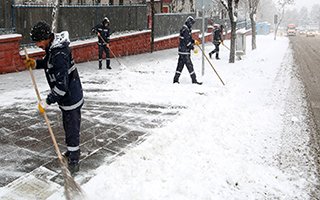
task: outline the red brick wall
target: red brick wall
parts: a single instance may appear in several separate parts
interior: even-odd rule
[[[142,31],[140,32],[133,33],[126,35],[122,35],[118,37],[115,37],[110,40],[110,47],[112,51],[116,57],[138,54],[143,53],[150,52],[151,48],[150,39],[151,35],[151,31]],[[22,50],[19,55],[19,49],[20,45],[21,35],[13,35],[4,39],[0,39],[0,73],[5,73],[17,71],[24,70],[23,59],[25,59],[24,53]],[[90,41],[79,41],[71,43],[72,52],[75,62],[78,63],[90,61],[98,59],[98,50],[97,39],[94,39]],[[179,35],[171,37],[166,37],[162,39],[156,39],[154,45],[155,51],[160,50],[172,48],[177,48],[179,44]],[[29,57],[34,58],[40,58],[44,56],[44,51],[38,51],[36,52],[29,52]],[[193,32],[193,38],[201,41],[199,38],[200,31]],[[211,42],[212,34],[208,34],[205,38],[205,42]],[[110,57],[114,57],[112,53],[110,53]]]
[[[116,57],[123,56],[138,54],[148,52],[150,51],[150,37],[151,31],[144,31],[119,37],[112,38],[110,41],[110,48],[112,52],[110,52],[110,56],[112,59],[114,53]],[[87,42],[80,44],[76,44],[76,43],[71,45],[72,51],[73,56],[76,63],[85,62],[98,59],[98,48],[97,41],[93,41],[91,42]]]
[[[1,35],[0,38],[0,73],[14,72],[17,71],[22,70],[22,62],[20,58],[19,49],[20,45],[20,41],[22,37],[20,34],[13,34],[9,35]]]

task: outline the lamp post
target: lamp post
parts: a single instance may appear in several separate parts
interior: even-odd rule
[[[204,9],[204,0],[202,0],[202,51],[203,49],[202,58],[202,76],[204,76],[205,64],[205,60],[204,56],[205,50],[205,44],[204,46],[205,40],[205,35],[204,37],[205,29],[205,24]]]

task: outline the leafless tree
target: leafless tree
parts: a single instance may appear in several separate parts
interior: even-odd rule
[[[319,31],[320,29],[320,4],[316,4],[312,6],[310,13],[310,19],[312,24],[317,24],[318,26]]]
[[[224,6],[228,13],[230,21],[231,27],[231,35],[230,48],[229,63],[234,63],[235,61],[235,50],[236,32],[236,27],[238,15],[238,10],[239,0],[220,0],[220,3]]]
[[[258,10],[256,15],[260,22],[261,21],[265,21],[270,23],[271,24],[275,23],[274,22],[274,16],[277,11],[274,1],[266,0],[260,0],[258,7]]]
[[[220,20],[221,19],[227,18],[225,17],[227,16],[225,7],[221,2],[220,0],[212,0],[213,4],[212,5],[212,10],[211,17],[218,16],[219,16]]]
[[[172,0],[171,5],[172,10],[176,12],[194,12],[195,10],[194,5],[195,7],[194,2],[194,0]]]
[[[252,35],[252,50],[256,49],[257,45],[256,47],[256,17],[258,6],[260,2],[260,0],[248,0],[249,12],[250,19],[251,23]]]
[[[274,40],[276,40],[276,36],[277,36],[278,29],[284,17],[285,11],[287,6],[293,4],[294,2],[294,0],[278,0],[277,3],[277,10],[278,20],[276,24],[275,25]]]

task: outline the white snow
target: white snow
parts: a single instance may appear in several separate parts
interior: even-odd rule
[[[0,35],[0,38],[1,40],[5,39],[9,39],[18,37],[22,37],[22,35],[20,34],[3,34],[5,35]]]
[[[83,81],[96,80],[109,80],[99,85],[101,89],[117,88],[114,91],[92,97],[109,101],[186,106],[173,122],[167,123],[164,127],[150,130],[150,134],[144,142],[133,148],[126,150],[126,154],[117,158],[114,162],[106,164],[96,169],[94,177],[82,187],[89,199],[136,200],[177,200],[274,199],[310,199],[313,188],[316,183],[314,161],[310,154],[309,142],[306,103],[303,86],[295,75],[295,71],[288,39],[283,37],[273,41],[273,36],[258,36],[257,50],[253,51],[247,48],[247,55],[232,65],[228,63],[229,51],[221,45],[220,61],[212,60],[213,65],[226,85],[222,85],[210,67],[206,62],[205,75],[201,77],[201,54],[192,55],[193,64],[199,81],[204,81],[203,85],[193,85],[185,67],[180,78],[180,84],[172,84],[178,57],[176,48],[147,54],[118,58],[125,67],[121,68],[113,58],[111,71],[97,71],[97,62],[82,63],[77,65]],[[22,103],[35,98],[27,72],[0,75],[0,105],[9,106],[14,103]],[[40,91],[48,90],[42,70],[35,70]],[[63,199],[62,189],[61,192],[54,194],[50,199]],[[214,48],[211,43],[206,43],[207,53]],[[85,90],[95,86],[84,84]],[[247,38],[249,48],[251,39]],[[292,151],[299,147],[299,152]]]

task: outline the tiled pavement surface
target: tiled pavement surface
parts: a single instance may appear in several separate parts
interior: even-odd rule
[[[51,183],[58,188],[63,185],[63,181],[56,154],[46,125],[43,118],[35,110],[36,101],[27,106],[23,106],[16,105],[9,108],[0,108],[0,146],[1,150],[0,161],[0,187],[15,191],[4,199],[15,199],[14,195],[21,193],[28,194],[28,190],[38,193],[39,198],[46,198],[56,190]],[[81,138],[81,167],[80,171],[76,176],[78,182],[82,184],[88,181],[94,174],[94,170],[102,164],[106,162],[111,162],[119,156],[124,155],[124,150],[133,147],[143,141],[153,128],[160,127],[177,117],[182,108],[184,107],[135,103],[104,102],[97,100],[87,98],[82,111]],[[48,116],[61,151],[65,151],[64,134],[62,126],[61,114],[58,108],[48,110]],[[46,185],[49,181],[50,185]]]

